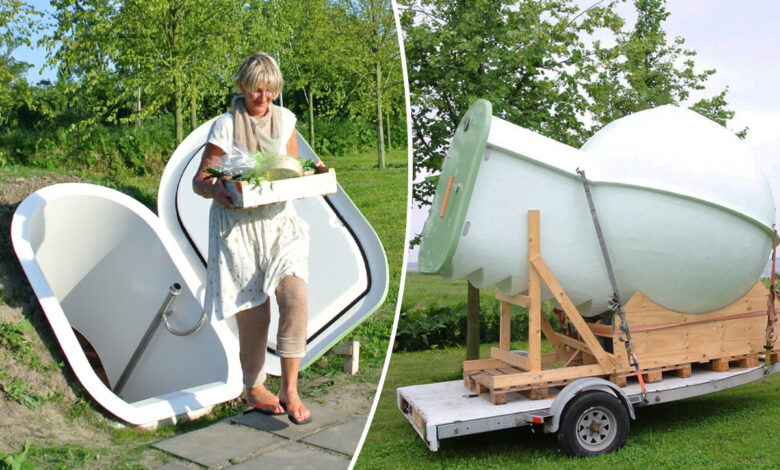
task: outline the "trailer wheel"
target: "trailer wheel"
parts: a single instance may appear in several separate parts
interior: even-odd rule
[[[628,436],[629,424],[629,418],[625,407],[618,398],[609,393],[601,391],[592,391],[576,395],[567,406],[563,414],[558,434],[559,442],[566,453],[573,456],[584,457],[611,452],[618,449],[624,445]]]

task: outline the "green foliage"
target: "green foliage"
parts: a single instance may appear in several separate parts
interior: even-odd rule
[[[30,103],[32,94],[24,75],[30,67],[28,63],[18,60],[12,56],[13,51],[21,45],[30,45],[30,38],[36,30],[35,21],[40,14],[35,8],[25,2],[17,0],[0,0],[0,126],[15,125],[17,121],[16,116],[19,109]],[[3,158],[0,153],[0,164]]]
[[[0,148],[5,150],[7,164],[35,166],[39,168],[73,170],[87,170],[93,174],[117,175],[144,175],[161,173],[167,160],[174,150],[175,143],[169,131],[172,116],[168,115],[148,121],[141,126],[127,125],[120,126],[106,125],[97,125],[88,130],[74,130],[70,131],[60,128],[46,128],[38,130],[15,128],[0,131]]]
[[[8,381],[6,375],[0,375],[0,388],[5,393],[6,397],[19,403],[30,409],[37,409],[47,402],[61,397],[56,393],[45,396],[40,395],[30,390],[30,384],[22,379],[15,377]]]
[[[601,126],[621,117],[638,111],[667,104],[678,104],[689,97],[691,91],[704,89],[704,83],[716,72],[713,68],[697,73],[694,59],[696,51],[684,49],[685,39],[679,36],[669,41],[662,25],[669,15],[665,8],[666,0],[634,0],[637,16],[633,30],[617,32],[615,46],[604,48],[596,41],[595,55],[597,60],[587,64],[585,71],[595,79],[584,86],[593,101],[589,109],[594,120]],[[728,88],[716,96],[698,101],[690,108],[723,125],[734,116],[734,112],[727,109],[725,98]],[[747,130],[743,129],[738,135],[744,136]]]
[[[335,116],[315,120],[315,133],[318,137],[317,144],[317,152],[321,155],[339,157],[369,148],[375,143],[376,133],[374,124],[364,121]],[[406,119],[391,123],[391,129],[394,141],[400,142],[403,147],[406,142]],[[308,122],[298,122],[298,130],[305,136],[308,132]]]
[[[384,117],[383,106],[388,107],[390,112],[404,108],[400,56],[398,45],[393,12],[391,4],[385,0],[341,0],[349,16],[346,23],[354,32],[351,36],[360,39],[349,44],[343,49],[342,54],[349,58],[351,69],[366,86],[359,87],[357,96],[351,100],[352,109],[373,108],[365,113],[373,112],[376,132],[377,154],[377,166],[384,169],[385,163],[384,126],[383,121]]]
[[[30,455],[30,462],[34,464],[36,468],[44,468],[67,469],[83,468],[88,465],[98,460],[100,456],[95,450],[71,444],[46,447],[33,446]]]
[[[360,361],[375,368],[381,369],[386,358],[388,343],[392,330],[393,318],[389,315],[376,315],[360,325],[353,331],[351,338],[360,342]],[[394,299],[390,299],[389,303],[394,303]]]
[[[25,332],[32,332],[32,326],[27,320],[23,320],[15,324],[8,322],[4,322],[0,323],[0,345],[6,348],[10,351],[17,362],[27,365],[38,371],[43,371],[47,369],[42,363],[39,356],[34,352],[32,343],[25,337]]]
[[[494,115],[567,144],[580,144],[591,130],[580,119],[589,106],[580,90],[589,78],[583,71],[591,53],[581,38],[597,29],[616,32],[623,22],[611,11],[611,3],[596,6],[581,14],[577,5],[569,1],[524,0],[520,1],[484,0],[454,2],[424,1],[403,1],[402,24],[404,28],[409,85],[411,89],[415,176],[438,173],[447,150],[446,145],[463,114],[478,97],[492,101]],[[435,190],[434,181],[428,179],[414,185],[414,200],[427,205]]]
[[[356,56],[344,54],[365,42],[370,31],[344,27],[352,16],[346,3],[321,0],[313,2],[251,0],[247,2],[193,0],[175,1],[52,0],[52,32],[41,41],[49,53],[47,62],[59,72],[57,82],[30,87],[23,100],[10,113],[19,126],[29,128],[47,126],[63,129],[73,141],[88,136],[99,126],[132,123],[140,124],[169,113],[173,116],[168,130],[174,143],[181,141],[186,131],[185,112],[189,114],[189,127],[194,128],[202,117],[224,112],[234,92],[233,78],[244,58],[261,48],[278,58],[287,84],[283,104],[298,111],[302,121],[310,122],[307,130],[314,131],[314,116],[375,122],[375,117],[366,108],[363,98],[374,92],[376,85],[362,79],[352,68]],[[387,77],[382,99],[390,116],[403,119],[402,75],[398,72]],[[384,40],[383,44],[399,57],[398,42]],[[389,2],[383,2],[384,13],[392,12]],[[319,144],[310,133],[310,143],[319,150]],[[341,143],[329,141],[328,146],[334,149]],[[20,91],[13,94],[17,99],[23,95]],[[399,59],[393,67],[400,68]]]
[[[552,1],[530,0],[482,0],[451,2],[436,0],[407,0],[402,3],[408,73],[412,104],[415,175],[426,177],[414,186],[413,198],[419,205],[427,205],[434,194],[437,174],[456,124],[476,98],[487,98],[493,105],[494,115],[564,143],[579,146],[601,126],[624,115],[655,106],[684,101],[693,90],[701,90],[714,70],[697,71],[693,59],[695,52],[683,48],[684,40],[679,37],[669,40],[661,25],[668,16],[664,0],[634,0],[638,16],[634,29],[623,30],[624,22],[613,10],[615,1],[593,2],[587,10],[568,0]],[[698,102],[693,109],[724,124],[734,114],[726,109],[725,91],[716,97]],[[591,40],[597,31],[602,40]],[[602,44],[615,42],[610,48]]]
[[[402,351],[415,351],[466,345],[466,330],[467,306],[464,302],[453,307],[436,305],[425,308],[420,308],[401,312],[393,350]],[[497,342],[499,338],[500,322],[500,303],[492,302],[486,309],[483,305],[480,311],[480,343]],[[511,338],[525,341],[528,337],[528,309],[512,306]],[[551,305],[548,303],[543,306],[544,313],[553,326],[557,329],[558,321],[557,316],[553,314]]]
[[[18,452],[14,454],[0,454],[0,470],[8,469],[9,470],[21,470],[26,461],[27,455],[30,449],[30,443],[25,443],[22,449]]]

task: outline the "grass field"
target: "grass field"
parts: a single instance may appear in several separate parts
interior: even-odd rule
[[[467,281],[464,279],[449,281],[438,275],[427,275],[416,272],[407,272],[402,303],[402,311],[428,307],[435,304],[450,307],[454,307],[459,304],[465,304],[467,300]],[[480,290],[480,305],[485,306],[495,303],[495,287]]]
[[[395,311],[404,249],[407,185],[407,149],[398,149],[387,153],[385,170],[376,168],[376,152],[368,151],[324,160],[327,165],[337,169],[339,182],[372,225],[383,243],[388,261],[390,276],[387,298],[374,315],[346,337],[344,341],[355,339],[361,341],[361,372],[354,378],[340,377],[340,381],[377,383],[383,366]],[[233,415],[242,407],[242,403],[234,402],[219,405],[210,415],[195,421],[146,433],[130,427],[117,429],[115,422],[107,417],[104,411],[90,399],[74,378],[66,362],[59,367],[53,367],[40,374],[64,374],[80,396],[75,405],[59,396],[39,408],[41,413],[52,412],[61,413],[76,426],[88,426],[95,432],[107,437],[111,444],[90,446],[67,445],[45,446],[39,440],[31,445],[24,461],[23,468],[147,468],[143,463],[150,451],[150,444],[163,438],[205,426],[225,417]],[[301,373],[300,390],[304,399],[322,395],[334,382],[333,377],[342,373],[343,357],[329,353]],[[159,176],[133,177],[118,181],[103,176],[70,172],[84,180],[121,190],[137,199],[156,213],[156,198]],[[31,168],[0,168],[0,180],[11,181],[33,177],[44,178],[54,172]],[[21,453],[21,448],[0,448],[0,468],[5,468],[1,458],[5,455]],[[6,388],[1,388],[0,398],[8,406],[24,406],[11,401]],[[57,343],[44,345],[59,355]],[[278,387],[278,382],[269,379],[268,388]],[[45,321],[35,328],[48,329]],[[12,355],[0,345],[0,353]],[[31,312],[25,311],[22,315],[31,319]]]
[[[438,452],[431,453],[397,408],[395,401],[396,387],[461,379],[461,364],[465,357],[465,347],[439,350],[393,354],[374,419],[356,465],[355,469],[391,469],[410,465],[422,469],[474,469],[534,467],[541,468],[775,468],[780,460],[780,447],[776,443],[780,406],[780,374],[738,388],[673,403],[637,409],[637,421],[632,421],[628,442],[624,448],[615,453],[587,459],[575,459],[562,454],[555,435],[535,434],[528,427],[444,440]],[[465,300],[465,282],[448,282],[439,278],[408,273],[403,303],[407,306],[424,305],[427,299],[451,306]],[[488,357],[490,344],[482,344],[481,357]],[[513,348],[525,349],[526,344],[514,343]],[[486,293],[481,300],[492,299],[492,294]]]

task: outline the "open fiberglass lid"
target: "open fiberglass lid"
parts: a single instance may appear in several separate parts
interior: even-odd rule
[[[388,283],[388,270],[384,250],[376,233],[340,186],[336,194],[292,201],[296,211],[310,226],[309,285],[309,312],[307,346],[307,354],[302,361],[302,367],[308,365],[370,314],[385,300]],[[191,182],[200,162],[212,121],[202,125],[186,138],[172,156],[162,177],[158,195],[158,212],[167,229],[174,237],[189,261],[201,275],[205,294],[206,264],[208,249],[208,225],[211,200],[200,197],[193,192]],[[270,334],[266,371],[277,376],[281,372],[279,359],[275,350],[275,334]],[[308,144],[298,133],[299,156],[304,159],[319,160]],[[278,320],[278,309],[272,298],[272,317],[270,331],[275,333]]]
[[[15,251],[63,351],[80,382],[96,401],[121,420],[141,425],[196,415],[213,405],[237,397],[243,389],[234,319],[208,318],[204,313],[209,201],[194,194],[191,185],[212,121],[196,129],[177,149],[165,169],[159,189],[159,217],[137,201],[120,192],[89,184],[60,184],[46,187],[28,196],[18,207],[12,221],[11,236]],[[384,301],[389,283],[385,252],[374,230],[340,187],[337,194],[295,201],[295,208],[311,227],[309,298],[309,320],[306,355],[302,360],[302,368],[310,364],[368,316]],[[281,371],[272,333],[266,358],[266,370],[273,375]],[[311,148],[298,136],[301,158],[317,159]],[[273,330],[279,316],[273,303]]]

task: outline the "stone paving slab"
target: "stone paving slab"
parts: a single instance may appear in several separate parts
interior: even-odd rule
[[[270,434],[249,429],[243,426],[235,426],[227,422],[221,421],[208,427],[176,436],[154,444],[153,446],[187,460],[209,467],[219,466],[226,464],[232,459],[238,459],[245,456],[252,455],[280,444],[282,441]]]
[[[364,428],[367,421],[367,417],[360,417],[326,429],[304,438],[301,441],[320,447],[353,456]]]
[[[189,467],[180,463],[176,462],[170,462],[160,467],[158,467],[154,470],[192,470],[193,467]],[[201,467],[196,467],[199,468]]]
[[[324,407],[314,403],[306,404],[313,417],[312,422],[302,425],[296,425],[289,421],[286,414],[280,415],[268,415],[258,412],[253,412],[245,414],[241,414],[231,419],[233,422],[245,425],[262,431],[266,431],[292,440],[297,440],[310,435],[322,429],[348,420],[352,415],[344,412]]]
[[[266,469],[281,470],[334,470],[347,469],[351,460],[342,457],[309,447],[299,443],[290,443],[290,444],[262,454],[251,459],[230,467],[230,470]]]

